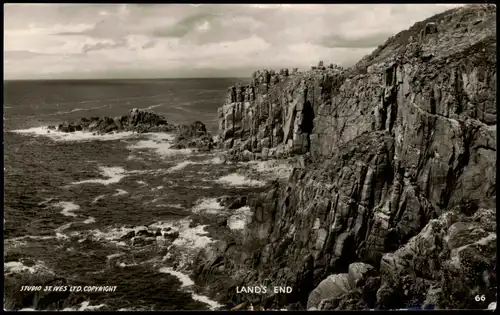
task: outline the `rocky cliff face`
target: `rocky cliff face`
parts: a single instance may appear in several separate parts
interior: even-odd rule
[[[317,308],[324,309],[395,308],[422,304],[445,308],[477,308],[496,299],[496,183],[496,8],[491,5],[473,5],[444,12],[399,33],[351,68],[321,67],[302,73],[259,71],[248,86],[231,88],[227,103],[220,110],[220,144],[236,159],[251,152],[254,159],[302,154],[309,157],[304,168],[295,170],[287,184],[275,184],[266,194],[250,197],[248,202],[254,212],[253,221],[242,234],[221,242],[201,253],[195,265],[195,274],[200,284],[208,285],[211,290],[228,292],[226,297],[236,303],[245,299],[293,308]],[[236,295],[235,286],[260,285],[264,282],[294,287],[291,295]],[[368,264],[373,267],[368,274],[354,281],[348,269],[355,262]],[[485,295],[486,302],[475,302],[474,295]]]

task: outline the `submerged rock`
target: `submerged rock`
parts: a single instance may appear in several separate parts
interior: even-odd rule
[[[132,239],[135,235],[135,231],[131,231],[129,232],[120,238],[120,240],[128,240]]]
[[[229,209],[237,209],[242,207],[246,205],[247,201],[247,196],[242,195],[244,196],[239,195],[241,196],[225,196],[217,198],[217,201],[223,206],[228,208]]]
[[[180,233],[178,231],[174,231],[172,232],[168,232],[164,233],[164,238],[169,240],[173,242],[175,240],[179,237]]]

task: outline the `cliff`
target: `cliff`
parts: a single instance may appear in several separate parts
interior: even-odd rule
[[[252,222],[244,232],[201,252],[194,266],[197,282],[208,287],[208,291],[228,292],[224,297],[236,304],[247,299],[255,303],[303,308],[336,309],[395,308],[423,304],[441,308],[481,308],[496,299],[496,178],[496,7],[492,5],[471,5],[438,14],[394,36],[353,67],[345,69],[336,66],[316,67],[307,72],[258,71],[249,85],[230,87],[227,103],[219,109],[220,125],[219,146],[228,150],[233,159],[251,156],[256,159],[276,158],[299,154],[307,156],[305,168],[295,169],[287,184],[275,183],[266,194],[249,196],[248,203],[253,211]],[[236,295],[235,286],[260,285],[264,283],[293,286],[293,293],[280,295]],[[475,295],[485,295],[486,301],[475,301]]]

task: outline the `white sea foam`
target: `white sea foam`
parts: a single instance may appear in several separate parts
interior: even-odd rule
[[[178,171],[183,169],[189,165],[193,165],[210,164],[221,164],[224,162],[222,158],[218,156],[216,156],[209,160],[208,160],[197,162],[186,160],[188,161],[183,161],[172,167],[167,170],[167,172],[171,172]]]
[[[43,262],[39,261],[37,261],[34,265],[29,267],[24,265],[23,263],[16,261],[13,261],[9,262],[4,262],[4,274],[5,276],[17,273],[20,273],[27,272],[32,274],[37,273],[43,272],[44,273],[48,273],[52,274],[53,272],[49,269],[47,268]]]
[[[114,258],[120,257],[126,254],[122,253],[116,253],[114,254],[109,255],[108,254],[107,259],[110,260]]]
[[[189,161],[184,161],[168,169],[168,173],[169,172],[177,171],[183,169],[187,166],[191,164],[196,164],[195,162]]]
[[[12,262],[8,262],[4,263],[4,275],[8,275],[16,273],[20,273],[24,272],[35,273],[36,271],[34,267],[35,266],[29,267],[24,265],[23,263],[15,261],[10,261]]]
[[[105,306],[105,304],[103,304],[92,306],[88,305],[91,303],[87,301],[81,303],[81,307],[77,310],[79,311],[92,310],[98,309]]]
[[[101,175],[106,178],[109,178],[107,179],[93,179],[70,183],[73,185],[75,185],[87,183],[96,183],[106,185],[117,183],[121,181],[125,176],[126,178],[126,170],[121,167],[104,167],[100,166],[99,168],[101,171]]]
[[[51,198],[47,198],[43,201],[37,204],[40,206],[47,204],[56,199],[52,197]]]
[[[163,105],[164,105],[164,103],[160,103],[158,104],[157,104],[146,107],[146,109],[151,109],[159,107]]]
[[[172,146],[171,142],[175,137],[172,135],[164,133],[149,133],[145,135],[147,135],[149,139],[147,140],[141,140],[134,144],[127,147],[127,148],[132,150],[137,149],[153,149],[158,154],[164,156],[169,156],[183,154],[188,154],[194,151],[191,149],[172,149],[171,146]]]
[[[39,240],[46,240],[53,239],[56,237],[54,236],[40,236],[26,235],[24,236],[6,239],[4,241],[5,244],[14,245],[17,243],[21,243],[22,241],[26,239]]]
[[[120,228],[116,228],[108,229],[104,231],[96,230],[89,230],[90,234],[94,239],[98,241],[103,240],[110,242],[118,242],[119,238],[134,230],[133,228],[128,228],[122,227]],[[80,240],[84,242],[85,239]]]
[[[152,191],[159,190],[160,190],[164,188],[164,186],[159,186],[155,187],[151,189]]]
[[[56,232],[56,238],[59,239],[67,239],[70,237],[62,233],[58,232]]]
[[[190,279],[191,278],[187,275],[181,272],[175,270],[169,267],[164,267],[159,269],[159,272],[164,273],[166,273],[172,275],[176,277],[180,280],[181,284],[181,288],[185,288],[186,289],[194,285],[194,281]],[[215,301],[209,299],[208,297],[196,294],[190,290],[185,290],[190,293],[191,293],[193,299],[209,305],[211,309],[214,309],[223,306]]]
[[[247,164],[254,170],[258,172],[271,177],[284,179],[289,178],[293,170],[293,166],[289,160],[269,160],[265,161],[256,161],[244,162]]]
[[[147,183],[141,180],[139,181],[137,181],[137,183],[143,185],[147,185]]]
[[[72,202],[68,202],[62,201],[64,202],[59,202],[55,204],[54,205],[54,206],[59,207],[63,209],[61,212],[64,216],[68,216],[77,217],[77,215],[72,212],[75,211],[79,209],[80,207]]]
[[[89,301],[85,301],[80,304],[80,307],[76,306],[72,307],[67,307],[61,310],[64,311],[83,311],[90,310],[90,311],[98,309],[103,307],[107,305],[103,304],[92,306],[90,306],[90,302]]]
[[[107,195],[104,194],[102,195],[100,195],[93,199],[92,204],[93,204],[102,199]]]
[[[228,184],[232,186],[262,186],[266,183],[261,182],[261,181],[249,179],[242,175],[237,173],[233,173],[222,177],[217,180],[218,183],[224,184]]]
[[[200,213],[217,214],[221,212],[225,208],[215,199],[217,198],[205,198],[203,199],[197,203],[198,204],[191,209],[195,213]]]
[[[136,232],[149,229],[145,226],[134,227],[130,228],[126,227],[114,228],[109,228],[103,231],[99,230],[90,230],[89,232],[92,237],[98,241],[102,240],[114,243],[117,245],[126,246],[127,244],[119,241],[120,238],[125,235],[132,231]],[[86,240],[82,239],[81,241]]]
[[[57,233],[61,233],[65,230],[69,228],[73,223],[74,222],[70,222],[70,223],[65,224],[55,229],[56,234]]]
[[[99,135],[90,132],[78,131],[68,133],[62,132],[55,130],[50,130],[45,127],[36,127],[32,128],[19,130],[11,130],[17,133],[28,134],[36,136],[45,136],[50,138],[56,141],[105,141],[118,140],[130,138],[138,135],[131,132],[122,132]]]
[[[193,186],[193,188],[208,189],[214,188],[210,186]]]
[[[88,217],[87,219],[83,221],[83,223],[88,224],[95,223],[96,221],[94,217]]]
[[[234,214],[230,216],[227,220],[227,226],[232,230],[241,230],[245,228],[251,221],[252,216],[252,212],[250,208],[247,206],[245,206],[236,210],[235,210]]]
[[[194,281],[191,280],[190,277],[180,272],[176,271],[169,267],[164,267],[160,269],[159,272],[164,273],[170,274],[176,277],[180,280],[181,284],[181,287],[188,287],[194,285]]]
[[[192,296],[193,299],[209,305],[210,307],[210,309],[214,310],[215,309],[223,306],[224,305],[220,304],[217,302],[209,299],[208,297],[200,295],[193,293]]]
[[[136,263],[128,264],[127,264],[123,262],[119,262],[121,263],[117,264],[118,266],[123,268],[127,267],[136,266],[138,265]]]
[[[223,164],[224,162],[224,160],[219,156],[217,156],[215,157],[210,160],[209,161],[210,164]]]
[[[116,189],[117,193],[116,193],[111,196],[119,196],[128,194],[128,192],[124,190],[120,189]]]
[[[214,240],[205,235],[209,233],[205,229],[206,225],[199,225],[195,227],[189,227],[191,220],[183,219],[178,221],[166,222],[160,222],[154,223],[150,225],[150,229],[165,228],[172,228],[172,231],[179,231],[179,236],[173,243],[173,245],[187,249],[201,249],[214,242]]]

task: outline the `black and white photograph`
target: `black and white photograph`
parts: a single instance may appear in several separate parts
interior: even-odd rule
[[[423,3],[366,4],[316,3],[291,4],[225,3],[4,3],[3,164],[4,311],[276,311],[497,310],[496,153],[497,146],[496,5],[484,2],[475,4]]]

